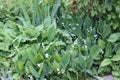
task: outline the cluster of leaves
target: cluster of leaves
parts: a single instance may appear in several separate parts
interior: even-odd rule
[[[120,44],[119,46],[120,34],[120,27],[119,29],[120,24],[119,22],[120,18],[119,5],[120,1],[112,0],[99,0],[101,1],[95,0],[84,0],[86,1],[81,0],[77,0],[75,5],[70,5],[73,3],[69,1],[71,0],[62,1],[64,6],[61,10],[61,12],[63,12],[59,18],[58,24],[62,30],[63,29],[64,29],[69,31],[73,39],[73,44],[74,49],[78,51],[77,53],[80,54],[80,52],[85,59],[85,60],[77,60],[82,62],[81,63],[79,62],[83,68],[80,70],[85,70],[82,72],[89,73],[90,75],[100,75],[102,76],[106,74],[110,74],[114,75],[115,80],[119,80],[120,75],[119,72],[119,57],[120,53],[119,50]],[[70,7],[72,7],[75,6],[74,10]],[[88,70],[92,71],[91,74],[88,71]],[[85,64],[86,64],[86,66],[82,66]],[[76,60],[75,62],[77,62]],[[78,69],[77,71],[79,71]],[[86,69],[87,71],[85,71]]]
[[[0,2],[0,57],[1,61],[0,62],[0,69],[1,67],[0,74],[2,80],[9,79],[13,79],[18,80],[23,79],[27,80],[31,79],[42,80],[46,79],[51,80],[57,80],[55,79],[62,80],[60,79],[67,80],[85,80],[102,79],[101,77],[105,75],[110,74],[114,75],[115,80],[118,80],[120,77],[120,70],[119,66],[120,62],[120,47],[119,43],[120,37],[120,22],[119,24],[120,18],[120,0],[77,0],[73,5],[71,0],[33,0],[29,1],[25,0],[10,0],[8,1],[4,0]]]

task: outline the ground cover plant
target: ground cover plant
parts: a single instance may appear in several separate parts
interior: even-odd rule
[[[114,80],[119,80],[120,78],[120,22],[119,24],[120,18],[120,0],[0,0],[0,79],[3,80],[95,80],[103,80],[103,76],[108,75],[113,75]]]

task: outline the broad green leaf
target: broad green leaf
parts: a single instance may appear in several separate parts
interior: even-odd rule
[[[44,28],[46,28],[50,27],[50,26],[52,22],[51,17],[49,15],[44,21],[44,26],[43,24]]]
[[[7,51],[9,51],[9,48],[10,44],[8,43],[1,43],[0,41],[0,50]]]
[[[28,29],[30,30],[25,30],[25,34],[30,36],[31,37],[38,37],[36,35],[36,33],[37,35],[36,30]]]
[[[116,76],[120,76],[120,72],[116,70],[117,71],[112,71],[112,75]],[[115,80],[116,80],[116,79],[115,78]]]
[[[51,14],[52,18],[53,16],[54,18],[57,13],[58,9],[60,6],[61,0],[57,0],[57,3],[53,9]]]
[[[12,78],[15,80],[20,80],[20,77],[18,73],[14,73],[16,74],[13,74]]]
[[[13,29],[7,29],[9,28],[5,29],[5,31],[4,31],[6,35],[10,35],[8,36],[12,38],[10,39],[15,38],[16,38],[18,32]]]
[[[47,75],[52,74],[53,70],[51,66],[51,63],[47,64],[44,64],[44,66],[43,70],[42,75]],[[58,68],[60,66],[59,64]]]
[[[58,54],[56,54],[55,53],[54,58],[57,62],[61,62],[62,61],[62,57]]]
[[[112,44],[109,42],[108,42],[105,48],[105,57],[112,57]]]
[[[55,41],[55,46],[65,46],[66,44],[62,41],[57,41],[56,43]]]
[[[44,26],[42,25],[37,25],[39,26],[35,27],[35,29],[37,32],[38,33],[39,33],[43,30]]]
[[[13,62],[17,62],[18,58],[18,55],[17,55],[13,57],[12,60]]]
[[[27,22],[28,21],[31,25],[31,21],[28,13],[26,10],[26,7],[24,6],[22,1],[19,1],[20,7],[20,8],[22,11]]]
[[[8,62],[2,62],[3,65],[8,68],[10,65],[10,63]]]
[[[16,64],[16,68],[20,74],[23,74],[24,72],[24,66],[22,62],[20,61],[19,60]]]
[[[91,19],[87,16],[84,23],[85,28],[83,29],[86,29],[92,26],[92,24]]]
[[[87,6],[89,2],[89,0],[85,0],[84,3],[85,6]]]
[[[54,39],[56,32],[55,26],[54,25],[48,28],[48,41],[52,41]]]
[[[120,37],[120,33],[115,33],[111,34],[108,40],[108,41],[112,42],[116,42]]]
[[[44,59],[43,55],[39,53],[37,53],[34,57],[34,61],[37,65],[37,63],[41,63]]]
[[[69,53],[65,53],[62,58],[62,65],[63,69],[65,69],[69,63],[70,61],[70,54]]]
[[[78,59],[75,57],[74,59],[74,63],[77,62],[78,62],[80,66],[82,69],[81,70],[86,68],[87,64],[86,66],[86,56],[80,55]]]
[[[28,54],[26,50],[21,50],[20,52],[22,55],[22,60],[21,60],[24,64],[26,60],[30,58],[29,57]]]
[[[90,50],[90,54],[93,59],[94,59],[98,56],[101,51],[100,47],[97,45],[95,45],[91,47]]]
[[[48,35],[46,30],[42,30],[41,36],[43,41],[45,39],[46,39]]]
[[[38,51],[40,47],[40,43],[34,43],[33,45],[32,43],[29,49],[35,54],[39,52],[36,51]]]
[[[16,38],[13,42],[13,46],[15,47],[19,47],[21,41],[21,37],[16,37]]]
[[[34,53],[29,49],[26,49],[28,57],[33,64],[35,64],[33,57],[34,57]]]
[[[8,23],[9,23],[9,27],[13,29],[16,29],[17,27],[15,22],[11,20],[9,20]]]
[[[29,65],[29,69],[33,76],[38,77],[39,77],[38,72],[32,67],[34,66]]]
[[[110,60],[115,61],[120,61],[120,53],[119,53],[115,55],[114,55],[112,59]]]
[[[109,58],[105,58],[101,63],[100,66],[103,67],[104,67],[111,64],[112,63],[110,59]]]
[[[54,60],[55,61],[51,64],[49,64],[50,66],[53,70],[53,71],[57,71],[58,67],[60,69],[61,66],[59,62],[58,64],[58,62]]]
[[[88,68],[92,67],[93,63],[94,65],[94,60],[91,56],[89,57],[85,60],[86,67]],[[86,65],[86,63],[87,63],[87,64]]]
[[[54,49],[55,45],[54,41],[53,43],[52,41],[46,48],[44,51],[45,53],[50,52]]]
[[[4,26],[3,22],[0,21],[0,28],[1,30]]]
[[[4,42],[6,43],[10,43],[11,44],[13,40],[13,39],[10,35],[9,30],[6,29],[3,34],[4,36]]]
[[[102,36],[105,37],[106,37],[111,33],[111,29],[110,25],[104,24],[103,29],[102,27],[103,31]]]
[[[98,40],[98,45],[103,49],[105,46],[105,42],[101,39]]]
[[[112,4],[108,1],[110,0],[105,0],[105,6],[108,10],[109,11],[113,10],[112,9]]]
[[[116,8],[116,12],[119,13],[120,13],[120,5],[119,5],[114,8]]]
[[[114,55],[112,59],[110,60],[115,61],[120,61],[120,55]]]
[[[105,68],[100,66],[98,70],[98,73],[101,73],[104,69]]]

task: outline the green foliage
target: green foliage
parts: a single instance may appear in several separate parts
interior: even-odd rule
[[[0,61],[0,79],[4,80],[11,79],[19,80],[23,78],[23,79],[27,80],[29,79],[42,80],[46,79],[53,80],[91,80],[96,79],[101,80],[103,75],[110,74],[114,75],[115,80],[119,80],[120,76],[120,66],[119,68],[120,60],[120,26],[120,1],[118,0],[76,0],[76,4],[72,4],[72,0],[14,0],[0,0]]]

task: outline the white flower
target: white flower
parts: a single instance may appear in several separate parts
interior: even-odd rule
[[[60,70],[61,69],[57,68],[58,74],[60,74]]]
[[[45,58],[49,58],[49,54],[45,54]]]
[[[62,24],[63,25],[64,25],[63,21]]]
[[[84,46],[87,51],[87,45]]]
[[[58,69],[57,67],[57,71],[60,71],[59,67]]]
[[[94,35],[94,36],[96,39],[98,35]]]
[[[0,8],[1,10],[3,7],[3,5],[1,5]]]
[[[88,32],[90,32],[89,30]]]
[[[91,26],[90,29],[91,32],[93,30]]]
[[[59,70],[57,74],[60,74],[60,72]]]
[[[71,24],[68,25],[71,26]]]
[[[32,76],[30,75],[28,75],[30,79],[30,80],[34,80]]]
[[[103,55],[104,52],[101,48],[101,52]]]
[[[84,39],[81,40],[85,43],[83,44],[87,44],[86,40]]]
[[[73,30],[75,30],[75,27],[73,27]]]
[[[82,39],[83,43],[85,39]]]
[[[76,25],[79,26],[78,22]]]
[[[42,65],[38,64],[36,65],[39,67]]]

